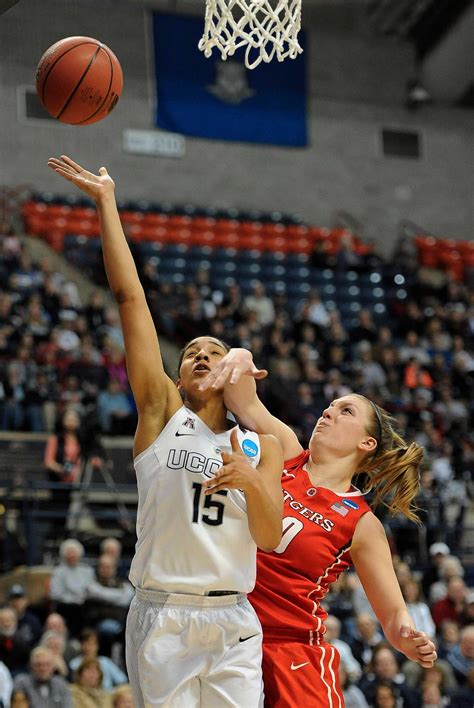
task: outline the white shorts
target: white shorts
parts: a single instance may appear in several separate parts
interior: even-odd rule
[[[257,615],[244,594],[216,596],[203,596],[172,594],[138,589],[128,612],[126,631],[126,662],[136,708],[149,708],[157,706],[167,706],[171,708],[259,708],[263,707],[262,654],[262,630]]]

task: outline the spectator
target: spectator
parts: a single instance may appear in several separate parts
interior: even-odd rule
[[[327,375],[327,381],[323,387],[323,393],[325,402],[329,403],[331,401],[343,396],[348,395],[351,391],[347,385],[343,383],[343,377],[338,369],[330,369]]]
[[[368,704],[361,690],[355,685],[350,680],[343,661],[340,661],[339,668],[340,685],[344,696],[345,708],[368,708]]]
[[[67,679],[69,675],[69,669],[64,655],[66,646],[64,636],[51,631],[44,633],[40,640],[40,645],[48,649],[52,653],[54,664],[54,673]]]
[[[455,621],[447,619],[442,621],[439,629],[438,640],[438,649],[437,647],[438,655],[440,660],[446,659],[451,650],[458,644],[460,636],[460,625]]]
[[[21,379],[20,373],[15,369],[10,369],[1,384],[1,390],[0,392],[2,401],[1,412],[1,426],[3,430],[17,431],[22,430],[25,417],[25,413],[23,404],[26,396],[26,389],[25,384]]]
[[[362,379],[363,391],[367,392],[374,388],[379,389],[385,386],[387,379],[385,372],[380,363],[374,360],[371,346],[367,341],[362,341],[357,347],[358,360],[353,365],[361,375]]]
[[[356,629],[354,638],[349,641],[352,652],[355,658],[362,667],[368,665],[372,658],[374,648],[379,645],[383,638],[380,632],[376,621],[372,614],[368,613],[362,613],[357,615],[356,620]]]
[[[420,665],[406,660],[401,668],[406,680],[406,685],[410,688],[421,692],[422,686],[426,683],[431,683],[436,685],[443,696],[456,690],[458,686],[453,670],[448,662],[443,660],[437,660],[435,664],[430,668],[423,669]]]
[[[79,437],[80,419],[76,411],[69,407],[64,412],[55,434],[51,435],[47,441],[44,456],[44,465],[51,483],[59,483],[64,486],[56,487],[51,490],[52,504],[54,512],[66,516],[69,508],[73,485],[79,478],[81,466],[81,449]]]
[[[4,663],[0,661],[0,705],[3,708],[7,708],[10,704],[10,699],[12,691],[13,684],[12,679],[10,672],[8,668]]]
[[[350,647],[346,642],[340,639],[341,629],[341,623],[337,617],[330,615],[329,614],[325,621],[326,632],[325,633],[325,640],[336,648],[339,653],[340,659],[344,666],[349,679],[355,682],[360,678],[362,671],[360,664],[354,657]]]
[[[399,349],[399,358],[402,363],[405,364],[411,360],[415,360],[419,363],[425,366],[430,363],[430,358],[426,351],[426,347],[420,339],[417,331],[411,330],[406,334],[404,343]]]
[[[115,562],[117,569],[117,574],[119,578],[128,578],[129,564],[125,562],[122,556],[122,544],[116,537],[108,537],[103,539],[100,545],[100,549],[101,555],[110,556]]]
[[[474,668],[474,625],[469,625],[461,630],[459,643],[448,653],[447,660],[451,665],[454,671],[456,678],[461,686],[466,686],[469,674]]]
[[[429,599],[431,603],[435,603],[440,600],[446,598],[448,590],[448,586],[451,579],[457,578],[462,579],[464,574],[464,570],[460,561],[457,556],[451,555],[442,559],[440,566],[440,580],[436,582],[430,587],[429,594]]]
[[[393,683],[387,680],[381,680],[375,685],[374,689],[373,702],[370,704],[375,708],[397,708],[400,706],[405,705],[405,701],[401,698],[397,687],[393,685]]]
[[[46,618],[44,626],[44,634],[51,632],[62,637],[63,639],[65,648],[63,653],[66,663],[69,663],[69,661],[80,653],[80,644],[78,640],[69,638],[69,635],[64,618],[63,616],[56,612],[52,612]]]
[[[73,708],[69,686],[62,677],[54,675],[54,659],[50,651],[44,647],[36,647],[31,654],[31,672],[21,674],[15,678],[14,685],[16,690],[22,690],[28,697],[34,708]]]
[[[76,671],[75,680],[71,687],[71,692],[74,708],[112,708],[112,696],[102,688],[103,678],[101,667],[98,660],[90,658],[85,658],[79,665]]]
[[[451,705],[454,708],[471,708],[474,704],[474,667],[469,670],[466,684],[452,694],[452,701]]]
[[[423,574],[422,583],[423,594],[427,597],[429,596],[429,590],[433,583],[440,580],[440,570],[443,559],[450,554],[450,549],[445,542],[437,542],[432,544],[429,548],[430,565]]]
[[[5,665],[13,676],[27,669],[30,653],[30,645],[18,635],[17,628],[17,619],[15,611],[10,607],[4,607],[0,609],[0,661]]]
[[[418,704],[416,693],[405,685],[405,679],[404,674],[400,673],[395,653],[389,645],[382,641],[374,650],[370,664],[368,673],[362,677],[358,685],[368,700],[369,704],[377,705],[377,693],[378,695],[377,687],[381,684],[391,689],[396,699],[399,695],[403,702],[404,708],[417,708]]]
[[[275,318],[275,311],[273,301],[266,294],[264,286],[261,282],[257,281],[252,288],[251,294],[244,298],[244,305],[245,309],[255,312],[257,317],[258,324],[262,327],[266,327],[272,324]]]
[[[122,389],[117,379],[111,378],[107,386],[107,390],[99,393],[97,401],[97,410],[102,431],[112,435],[129,435],[133,432],[135,416],[133,408],[128,397]]]
[[[121,669],[108,657],[98,655],[99,644],[97,632],[87,628],[82,631],[80,636],[81,646],[81,654],[70,662],[70,668],[74,671],[79,667],[84,659],[97,660],[100,666],[102,673],[102,688],[109,693],[115,687],[127,682],[127,677]]]
[[[328,311],[321,299],[319,292],[313,288],[308,294],[307,298],[298,305],[295,317],[299,320],[309,321],[320,330],[322,330],[328,326],[330,322]]]
[[[377,328],[373,320],[372,313],[367,309],[363,309],[359,312],[357,325],[353,327],[350,333],[350,336],[352,344],[356,344],[360,342],[365,341],[373,345],[377,339]]]
[[[420,585],[414,578],[405,580],[401,585],[402,592],[406,603],[408,611],[417,628],[421,631],[425,632],[430,638],[434,638],[436,633],[435,627],[430,610],[427,604],[421,600],[420,595],[421,590]]]
[[[468,590],[464,580],[460,577],[455,576],[448,581],[446,597],[434,603],[432,607],[432,617],[438,630],[441,625],[444,620],[451,620],[460,625],[462,622],[462,616],[465,611],[466,601]]]
[[[127,580],[121,579],[117,576],[117,563],[110,555],[102,555],[98,561],[95,580],[90,584],[84,609],[87,625],[95,627],[101,639],[102,647],[106,654],[110,655],[114,641],[122,641],[124,634],[126,617],[134,592],[132,585]]]
[[[76,636],[83,627],[83,605],[87,595],[88,589],[94,578],[93,568],[80,562],[84,552],[83,545],[73,539],[68,539],[60,545],[60,565],[54,569],[51,581],[50,592],[50,598],[56,602],[56,611],[64,617],[67,626],[72,636]]]
[[[472,624],[474,625],[474,589],[470,588],[465,599],[465,608],[463,614],[461,618],[461,625],[466,626]]]
[[[22,638],[31,648],[37,643],[41,635],[41,624],[39,619],[32,611],[28,609],[29,603],[25,590],[21,584],[14,584],[10,589],[8,595],[8,605],[15,611],[17,618],[17,630],[18,636]]]
[[[129,684],[125,684],[120,686],[114,691],[113,698],[113,708],[134,708],[133,695]]]
[[[84,311],[89,327],[90,332],[96,331],[105,322],[104,311],[104,296],[101,290],[97,289],[92,292]]]

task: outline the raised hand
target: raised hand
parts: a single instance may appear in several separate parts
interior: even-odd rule
[[[206,494],[211,494],[224,489],[240,489],[245,492],[247,490],[260,484],[260,475],[252,466],[248,457],[244,454],[238,441],[237,430],[237,425],[232,431],[230,437],[232,453],[222,452],[223,465],[216,472],[213,478],[203,483],[203,487]]]
[[[437,656],[435,645],[424,632],[419,631],[407,625],[404,625],[400,628],[401,642],[399,647],[409,659],[420,664],[423,668],[431,668],[436,660]]]
[[[91,173],[67,156],[63,155],[59,158],[50,158],[48,161],[48,166],[61,176],[74,184],[88,196],[97,202],[109,194],[113,194],[115,189],[115,183],[109,175],[105,167],[100,167],[98,175]]]
[[[242,375],[249,375],[256,379],[263,379],[268,375],[268,371],[263,369],[259,370],[254,364],[251,352],[242,348],[232,348],[205,378],[199,387],[202,392],[211,388],[215,390],[220,389],[227,383],[236,384]]]

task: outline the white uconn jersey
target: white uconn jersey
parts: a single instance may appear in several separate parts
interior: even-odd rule
[[[245,495],[237,489],[222,490],[209,496],[204,494],[202,483],[210,478],[222,464],[221,451],[231,452],[230,430],[217,435],[191,410],[183,406],[172,417],[154,443],[134,459],[138,489],[137,540],[135,555],[131,565],[130,580],[137,587],[174,593],[197,594],[203,595],[211,591],[227,590],[247,593],[254,588],[256,574],[256,545],[249,532]],[[258,435],[238,428],[238,441],[254,468],[260,461],[260,447]]]

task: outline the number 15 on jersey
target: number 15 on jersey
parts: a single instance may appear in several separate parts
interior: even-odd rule
[[[212,526],[222,525],[225,507],[224,502],[214,498],[218,495],[225,497],[228,493],[228,490],[220,490],[214,494],[208,495],[202,494],[202,484],[196,482],[192,484],[193,492],[193,510],[192,523],[198,523],[202,522]]]

